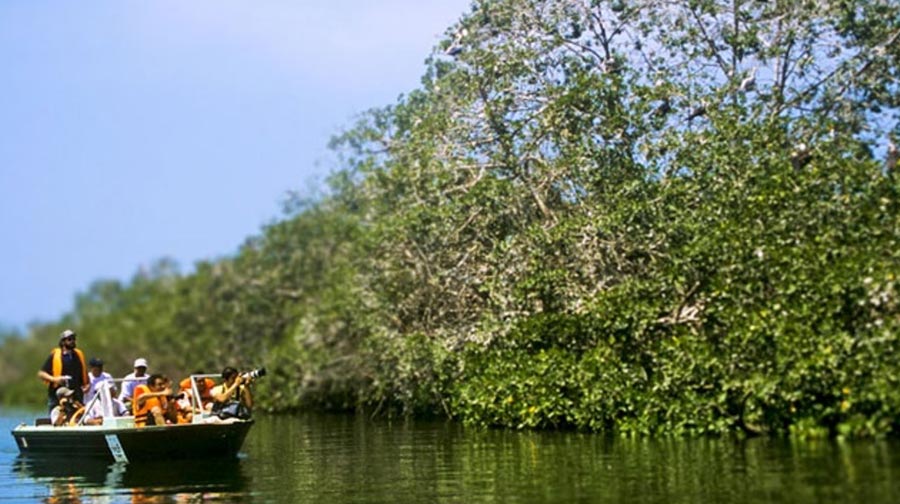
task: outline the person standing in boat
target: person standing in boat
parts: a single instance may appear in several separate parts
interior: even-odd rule
[[[137,386],[148,383],[148,377],[147,373],[148,365],[147,360],[143,358],[139,358],[134,361],[134,372],[125,376],[123,380],[122,389],[118,398],[130,408],[132,400],[134,396],[134,392]]]
[[[90,370],[88,374],[89,382],[89,387],[85,397],[84,403],[88,404],[96,393],[97,389],[104,381],[113,380],[113,378],[110,373],[103,371],[104,364],[102,360],[94,356],[88,363]]]
[[[56,391],[64,385],[73,392],[75,400],[82,402],[85,392],[89,385],[87,369],[83,352],[76,348],[76,333],[70,329],[66,329],[60,334],[57,348],[53,349],[42,367],[38,372],[38,377],[48,385],[48,409],[52,412],[59,402]]]

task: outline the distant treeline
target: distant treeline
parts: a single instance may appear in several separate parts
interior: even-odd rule
[[[171,374],[265,365],[269,371],[256,394],[265,408],[282,411],[316,408],[363,410],[370,414],[446,415],[476,425],[648,433],[792,433],[798,435],[877,435],[900,432],[900,204],[896,174],[900,69],[900,3],[886,0],[826,0],[818,2],[699,1],[478,0],[428,59],[422,86],[387,107],[372,110],[332,143],[342,162],[322,196],[292,202],[284,217],[251,238],[231,257],[199,264],[187,275],[164,260],[126,283],[99,281],[77,297],[71,313],[55,323],[33,327],[26,337],[5,339],[0,350],[0,396],[4,402],[43,402],[36,371],[64,326],[78,330],[80,347],[105,359],[114,373],[124,374],[135,356],[148,357],[151,367]]]

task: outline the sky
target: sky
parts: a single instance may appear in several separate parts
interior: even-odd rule
[[[189,272],[195,262],[233,255],[243,241],[280,216],[289,191],[309,192],[337,165],[326,143],[366,109],[388,105],[419,85],[427,56],[445,32],[469,7],[469,0],[332,0],[325,2],[293,0],[215,0],[93,1],[3,0],[0,4],[0,304],[0,328],[26,330],[29,323],[54,320],[73,308],[75,295],[101,279],[129,280],[138,270],[168,256]]]

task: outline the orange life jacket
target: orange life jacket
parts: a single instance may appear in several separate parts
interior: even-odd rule
[[[151,392],[150,387],[144,383],[136,387],[134,391],[134,396],[132,402],[132,408],[136,427],[146,426],[147,420],[153,407],[158,406],[161,410],[165,412],[167,405],[164,397],[154,397],[148,398],[142,402],[141,406],[138,406],[138,399],[142,394]]]
[[[201,398],[204,402],[212,400],[211,390],[215,385],[214,379],[206,378],[199,378],[196,380],[198,383],[198,390],[201,394]],[[179,391],[192,391],[191,378],[184,378],[179,384]],[[201,381],[205,382],[206,387],[202,390],[199,390],[199,384]]]
[[[62,349],[58,347],[51,351],[52,358],[52,376],[57,377],[62,375],[63,362],[62,361]],[[83,352],[79,349],[74,349],[73,351],[80,361],[82,373],[82,385],[90,383],[88,379],[88,375],[87,368]],[[50,382],[45,380],[45,384],[49,384]]]

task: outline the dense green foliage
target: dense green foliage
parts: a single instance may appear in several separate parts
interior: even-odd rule
[[[875,435],[900,432],[900,227],[895,173],[900,71],[900,5],[887,0],[806,2],[484,0],[476,2],[429,60],[422,86],[391,106],[371,111],[333,142],[343,168],[332,175],[328,195],[294,203],[285,216],[245,243],[235,256],[200,264],[186,276],[164,261],[125,284],[100,281],[79,297],[70,316],[3,343],[0,393],[6,402],[40,396],[34,372],[62,326],[75,327],[82,347],[124,366],[140,353],[170,373],[229,364],[270,367],[259,396],[269,409],[358,408],[377,414],[443,414],[481,425],[656,433],[791,432],[801,435]]]

